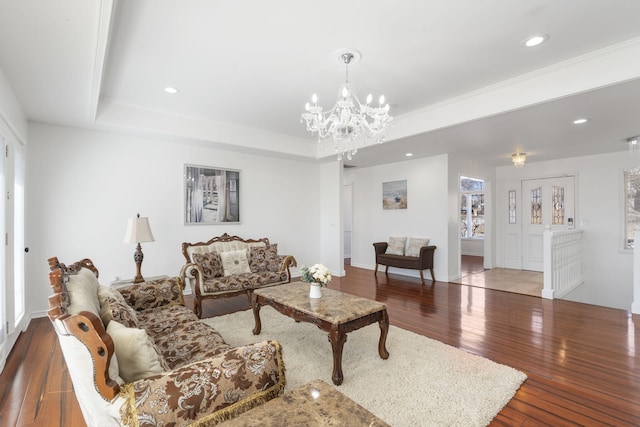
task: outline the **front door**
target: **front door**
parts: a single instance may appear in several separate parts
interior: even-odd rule
[[[523,244],[522,250],[524,270],[543,271],[543,231],[548,226],[553,230],[566,230],[574,227],[574,176],[528,180],[522,181],[522,196],[523,216],[522,220]]]

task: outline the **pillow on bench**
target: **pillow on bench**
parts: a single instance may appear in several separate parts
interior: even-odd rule
[[[429,238],[410,238],[405,256],[416,257],[420,256],[420,250],[422,246],[427,246],[429,242]]]
[[[407,239],[406,237],[390,237],[389,239],[388,246],[385,252],[386,254],[399,255],[404,255],[405,244]]]

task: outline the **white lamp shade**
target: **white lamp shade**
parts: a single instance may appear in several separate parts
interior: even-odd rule
[[[124,243],[136,243],[151,242],[155,241],[152,233],[150,227],[149,222],[147,217],[138,217],[136,218],[131,218],[128,220],[127,227],[124,239]]]

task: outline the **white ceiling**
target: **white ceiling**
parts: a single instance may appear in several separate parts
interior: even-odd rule
[[[332,53],[341,48],[356,48],[363,55],[359,63],[350,67],[350,81],[360,95],[385,93],[395,120],[386,143],[361,149],[350,164],[363,166],[403,160],[405,151],[414,152],[414,157],[451,153],[497,166],[510,164],[510,154],[518,150],[528,152],[528,162],[624,150],[624,138],[640,134],[638,107],[640,99],[640,1],[632,0],[450,0],[364,0],[311,2],[302,0],[261,1],[165,0],[0,0],[0,66],[31,121],[141,132],[182,140],[304,159],[333,158],[330,151],[320,147],[299,121],[304,105],[315,91],[326,109],[334,103],[339,84],[344,80],[344,67],[335,62]],[[522,45],[528,36],[543,33],[551,36],[548,42],[532,49]],[[579,127],[570,122],[577,117],[590,117],[589,123]],[[167,86],[179,87],[180,93],[170,96],[162,90]]]

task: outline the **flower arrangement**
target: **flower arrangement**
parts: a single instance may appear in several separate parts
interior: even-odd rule
[[[332,277],[330,272],[324,265],[320,264],[315,264],[310,267],[302,266],[301,268],[302,278],[303,282],[311,284],[318,284],[321,286],[326,286]]]

